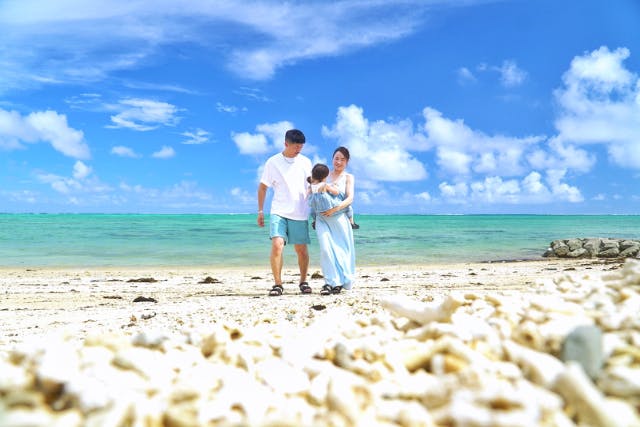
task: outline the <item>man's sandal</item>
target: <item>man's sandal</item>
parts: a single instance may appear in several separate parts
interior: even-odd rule
[[[329,295],[332,293],[332,289],[330,285],[326,284],[322,286],[320,293],[322,295]]]
[[[312,289],[311,288],[307,282],[303,282],[299,284],[300,292],[303,294],[308,294],[312,293]]]
[[[284,288],[280,285],[274,285],[269,291],[268,295],[271,296],[281,296],[283,293]]]
[[[334,294],[338,294],[342,291],[343,287],[341,286],[336,286],[332,289],[331,293]]]

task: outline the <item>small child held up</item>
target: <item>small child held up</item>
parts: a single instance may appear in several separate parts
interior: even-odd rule
[[[339,205],[342,201],[339,189],[335,186],[326,182],[326,180],[330,172],[328,166],[318,163],[312,168],[311,175],[307,180],[311,184],[309,190],[309,197],[308,201],[311,209],[311,214],[313,221],[312,225],[315,229],[315,221],[317,213],[321,213]],[[334,215],[345,211],[353,227],[353,210],[350,205],[346,208],[335,212]]]

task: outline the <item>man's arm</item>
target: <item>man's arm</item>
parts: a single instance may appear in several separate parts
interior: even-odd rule
[[[265,184],[261,182],[258,187],[257,195],[258,201],[258,208],[257,223],[259,227],[264,227],[264,214],[263,210],[264,206],[264,202],[266,197],[267,188],[268,188]]]

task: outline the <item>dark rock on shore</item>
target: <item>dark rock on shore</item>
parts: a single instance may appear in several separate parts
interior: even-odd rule
[[[570,239],[559,239],[553,241],[543,255],[545,257],[574,258],[636,258],[640,259],[640,240],[605,238],[574,238]]]

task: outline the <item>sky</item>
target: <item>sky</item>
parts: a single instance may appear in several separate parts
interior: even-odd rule
[[[55,0],[0,0],[0,212],[181,213],[256,213],[258,182],[264,160],[283,149],[285,130],[298,127],[307,137],[303,153],[314,162],[330,163],[334,148],[343,145],[352,152],[348,170],[355,175],[354,214],[559,214],[640,214],[640,1],[634,0],[397,0],[290,1],[260,0]]]

